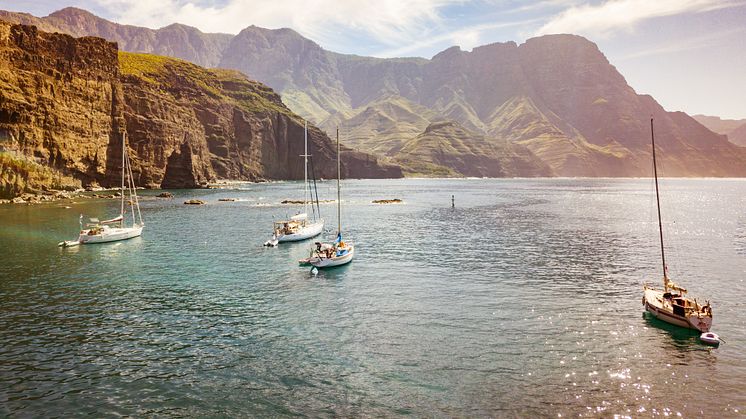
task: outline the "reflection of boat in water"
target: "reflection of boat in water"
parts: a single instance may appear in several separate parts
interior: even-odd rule
[[[331,243],[325,243],[317,242],[309,257],[299,261],[302,264],[310,264],[317,268],[323,268],[343,265],[349,263],[354,258],[354,245],[351,243],[346,243],[342,240],[341,223],[341,192],[340,182],[341,174],[340,155],[339,134],[337,129],[337,181],[337,195],[338,233],[336,239]]]
[[[687,290],[669,279],[665,256],[658,184],[656,157],[653,127],[653,122],[651,118],[651,137],[653,153],[654,172],[656,191],[661,252],[663,271],[663,289],[656,289],[645,284],[642,303],[646,311],[658,319],[677,326],[698,330],[702,332],[709,332],[713,319],[712,309],[709,303],[701,304],[695,299],[687,296]]]
[[[80,244],[91,244],[118,241],[140,236],[144,226],[134,183],[130,160],[126,148],[126,137],[122,132],[122,164],[121,199],[120,212],[119,216],[109,220],[100,221],[92,217],[84,230],[82,223],[83,215],[80,216],[80,231],[78,239],[74,241],[66,241],[59,243],[59,246],[67,247],[76,246]],[[126,197],[131,208],[132,220],[132,226],[125,226],[125,201]]]
[[[281,242],[299,241],[311,238],[321,234],[324,226],[324,220],[316,217],[320,215],[320,211],[318,199],[318,193],[316,188],[315,175],[312,168],[313,190],[316,194],[314,199],[308,177],[308,158],[311,157],[308,153],[307,126],[307,121],[304,132],[304,173],[304,212],[294,215],[288,220],[277,221],[273,223],[273,237],[265,243],[265,246],[275,246]],[[310,199],[311,205],[312,219],[309,220],[308,213],[308,203]]]

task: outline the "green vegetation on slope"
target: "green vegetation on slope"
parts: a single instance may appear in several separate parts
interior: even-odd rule
[[[289,109],[283,105],[278,95],[269,88],[258,82],[249,79],[239,71],[222,69],[207,69],[183,60],[149,54],[119,51],[119,63],[121,75],[125,77],[134,77],[164,90],[168,90],[178,85],[183,90],[192,90],[195,95],[206,94],[215,99],[239,106],[251,112],[260,112],[273,111],[288,115],[293,115]]]
[[[123,75],[132,75],[150,83],[159,83],[155,78],[166,73],[166,64],[170,62],[174,63],[182,60],[149,54],[139,53],[134,53],[119,51],[118,53],[120,72]],[[182,63],[186,63],[184,60]]]

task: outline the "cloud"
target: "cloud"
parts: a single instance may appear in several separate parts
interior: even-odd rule
[[[706,48],[711,48],[714,43],[720,43],[723,39],[731,37],[735,35],[740,35],[746,32],[746,28],[732,28],[685,39],[678,39],[674,41],[633,52],[618,58],[620,60],[627,60],[653,56],[658,56],[677,53],[681,52]]]
[[[694,0],[609,0],[601,4],[594,5],[587,4],[570,8],[553,17],[537,31],[536,35],[559,33],[589,34],[596,36],[605,36],[617,30],[633,28],[637,23],[648,19],[676,15],[686,13],[699,13],[741,5],[743,1]]]
[[[488,31],[513,27],[519,27],[538,22],[541,19],[529,19],[519,21],[473,25],[465,28],[443,33],[413,42],[407,44],[407,45],[383,51],[373,55],[384,58],[404,56],[410,54],[441,44],[448,46],[456,45],[467,51],[483,43],[483,33]]]
[[[364,35],[380,43],[392,46],[414,41],[429,33],[441,23],[441,9],[449,6],[461,4],[465,0],[379,0],[375,1],[361,0],[212,0],[92,0],[110,12],[113,19],[119,22],[156,28],[177,22],[196,27],[205,32],[237,33],[242,29],[252,24],[268,28],[291,27],[306,36],[321,42],[328,41],[332,43],[344,33],[352,32]]]

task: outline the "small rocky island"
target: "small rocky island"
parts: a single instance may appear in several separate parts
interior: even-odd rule
[[[398,198],[393,198],[395,199],[385,199],[373,200],[372,203],[377,204],[399,204],[403,203],[403,200]]]

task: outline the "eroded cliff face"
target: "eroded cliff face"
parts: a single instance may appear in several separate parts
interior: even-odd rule
[[[121,77],[125,98],[124,115],[131,145],[137,157],[134,169],[139,184],[151,187],[191,187],[219,179],[257,180],[262,179],[300,179],[304,176],[302,162],[304,131],[303,121],[289,110],[272,90],[236,71],[202,68],[182,60],[149,55],[120,52]],[[313,156],[317,177],[336,177],[335,150],[329,138],[319,128],[308,126],[309,153]],[[402,172],[394,167],[381,167],[375,159],[365,153],[343,153],[343,174],[347,177],[400,177]]]
[[[66,35],[44,33],[31,26],[13,25],[0,21],[0,152],[13,155],[28,165],[37,164],[51,168],[59,179],[71,177],[88,184],[106,175],[109,147],[120,122],[122,95],[118,78],[117,45],[98,38],[85,38],[75,39]],[[25,185],[16,178],[17,187],[4,186],[5,195],[14,195],[26,188],[38,188],[44,185]]]
[[[257,180],[262,179],[297,179],[302,177],[303,121],[287,108],[272,90],[238,72],[217,69],[209,70],[181,60],[143,54],[119,53],[116,44],[95,37],[74,38],[67,35],[44,33],[31,26],[10,24],[0,21],[0,150],[4,158],[0,160],[0,195],[7,197],[31,190],[70,184],[114,186],[120,182],[122,133],[126,133],[137,185],[149,187],[195,187],[219,179]],[[398,168],[380,166],[374,158],[363,154],[343,153],[343,173],[349,177],[401,177]],[[317,128],[309,126],[309,149],[314,158],[318,176],[331,177],[335,173],[334,148],[329,138]],[[29,177],[20,173],[39,172],[36,167],[44,169],[44,176]]]

